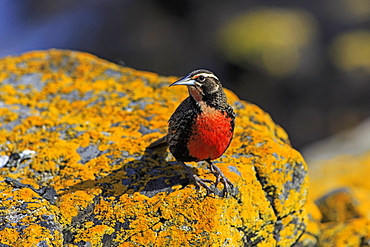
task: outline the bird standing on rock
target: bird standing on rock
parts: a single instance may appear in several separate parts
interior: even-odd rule
[[[228,103],[220,81],[211,71],[201,69],[193,71],[188,75],[173,83],[169,86],[182,85],[188,86],[189,95],[178,107],[170,118],[167,135],[151,144],[148,148],[152,148],[162,144],[167,143],[172,154],[188,171],[198,188],[201,186],[205,188],[208,193],[216,193],[207,183],[214,182],[211,180],[203,179],[194,174],[188,166],[183,162],[201,161],[205,161],[209,164],[211,172],[215,175],[216,179],[215,185],[216,189],[219,182],[223,183],[224,187],[223,194],[228,193],[233,185],[217,166],[210,161],[220,157],[227,149],[232,139],[235,122],[235,114],[232,108]]]

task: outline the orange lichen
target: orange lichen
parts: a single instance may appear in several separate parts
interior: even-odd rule
[[[370,242],[370,221],[367,219],[356,219],[346,223],[335,224],[331,223],[327,223],[323,225],[321,235],[320,233],[319,240],[320,246],[326,247],[327,246],[362,246],[362,244]]]
[[[309,222],[307,231],[312,233],[317,239],[319,246],[359,246],[370,241],[369,221],[370,217],[369,211],[370,205],[370,198],[369,194],[370,184],[368,179],[364,174],[370,173],[370,153],[366,152],[362,154],[352,155],[342,155],[325,160],[319,160],[312,163],[310,171],[311,179],[311,186],[309,195],[310,201],[315,200],[320,209],[319,214],[322,214],[322,219],[319,218]],[[310,218],[318,210],[312,207],[308,210]]]
[[[319,209],[315,203],[311,200],[308,200],[305,206],[306,211],[307,209],[308,215],[308,223],[306,228],[306,232],[313,236],[319,236],[319,235],[321,231],[320,227],[320,223],[322,219],[322,215]]]
[[[45,244],[59,246],[63,243],[61,230],[53,229],[47,229],[39,224],[47,219],[45,218],[57,221],[59,217],[59,209],[40,197],[36,192],[29,188],[23,188],[15,189],[4,181],[4,177],[0,177],[0,217],[5,225],[0,232],[0,242],[12,246],[34,246],[41,241],[45,241]]]
[[[39,225],[33,224],[24,229],[22,236],[19,238],[15,245],[16,246],[33,246],[37,243],[41,241],[44,241],[45,245],[51,245],[57,243],[61,244],[61,239],[62,241],[60,234],[56,239],[50,232],[50,231],[43,227]]]
[[[234,106],[237,116],[234,138],[229,148],[216,164],[236,186],[239,192],[224,198],[198,191],[189,182],[185,171],[173,158],[165,149],[150,151],[146,150],[147,145],[166,132],[168,118],[177,106],[187,95],[186,88],[167,88],[175,77],[163,77],[156,74],[122,67],[97,58],[89,54],[69,51],[50,50],[28,53],[18,57],[4,57],[0,64],[0,70],[9,76],[0,76],[5,82],[0,84],[0,100],[8,107],[0,109],[4,123],[14,124],[6,130],[0,130],[0,146],[7,152],[18,153],[27,149],[37,152],[30,160],[22,161],[19,166],[1,168],[0,190],[4,193],[0,196],[0,207],[13,208],[15,201],[37,203],[28,207],[29,217],[24,217],[24,224],[29,226],[23,234],[34,234],[24,239],[23,244],[40,241],[38,234],[61,243],[61,233],[52,234],[50,230],[32,222],[39,216],[33,212],[39,205],[54,216],[72,239],[64,239],[63,246],[72,246],[81,242],[88,242],[93,246],[101,246],[103,239],[109,239],[114,246],[242,246],[247,241],[257,246],[292,245],[300,236],[307,221],[304,206],[308,184],[305,162],[299,153],[291,147],[286,132],[274,123],[269,115],[256,106],[239,100],[235,94],[226,89],[229,102]],[[53,206],[35,191],[51,187],[57,192],[57,200]],[[203,163],[189,163],[201,178],[215,179]],[[14,191],[3,181],[6,177],[15,179],[27,185]],[[35,75],[34,84],[22,85],[22,77]],[[6,228],[0,232],[0,237],[9,232],[14,236],[18,233]],[[273,235],[280,229],[280,223],[282,227],[278,237]],[[13,81],[17,81],[18,87],[11,85]]]
[[[16,244],[20,237],[20,234],[16,229],[12,228],[5,228],[1,231],[0,232],[0,241],[2,244],[6,244],[12,246],[17,246]]]
[[[91,189],[86,191],[79,190],[72,193],[67,194],[60,197],[58,203],[58,207],[60,210],[63,220],[65,220],[64,224],[70,224],[73,218],[77,216],[80,211],[83,210],[91,204],[93,203],[93,198],[94,200],[95,195],[99,194],[100,191],[92,190]]]
[[[370,191],[370,183],[369,179],[362,174],[370,174],[370,151],[361,155],[341,155],[332,159],[328,160],[323,160],[318,164],[313,164],[313,169],[309,170],[312,177],[312,188],[310,194],[311,198],[317,199],[329,192],[338,189],[346,187],[359,187]]]
[[[77,233],[74,242],[77,243],[81,241],[90,242],[91,246],[103,246],[102,239],[105,233],[109,235],[113,233],[114,229],[105,225],[97,225],[93,226],[92,224],[86,225],[85,226],[86,228],[79,233]]]
[[[7,108],[1,108],[0,111],[1,120],[2,120],[0,124],[7,123],[12,121],[16,121],[14,120],[18,119],[18,115],[9,109]]]

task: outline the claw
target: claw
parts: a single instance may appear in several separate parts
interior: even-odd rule
[[[231,187],[235,187],[234,186],[231,181],[227,178],[219,168],[210,161],[208,160],[206,160],[210,167],[211,172],[215,175],[216,179],[215,186],[216,188],[220,180],[223,184],[224,185],[223,196],[231,192]]]
[[[210,166],[210,168],[211,172],[215,175],[216,179],[215,184],[214,182],[214,187],[217,191],[217,186],[220,182],[224,185],[224,189],[222,193],[222,196],[226,196],[227,194],[231,193],[232,187],[235,187],[234,186],[231,181],[227,178],[219,168],[210,161],[207,160],[207,162]],[[218,192],[217,192],[208,185],[205,183],[212,183],[213,181],[208,179],[204,179],[200,178],[195,174],[192,171],[184,162],[180,162],[188,172],[195,184],[198,190],[201,187],[205,188],[207,192],[207,194],[218,194]]]
[[[215,192],[211,187],[206,184],[206,182],[212,183],[213,182],[212,180],[204,179],[199,178],[198,176],[194,174],[192,177],[197,187],[197,189],[200,189],[200,185],[201,186],[206,189],[208,195],[209,194],[214,193],[215,195]]]
[[[215,195],[215,191],[209,186],[205,183],[212,183],[213,181],[208,179],[204,179],[200,178],[195,174],[192,171],[184,162],[180,162],[188,172],[195,184],[198,190],[201,186],[206,189],[208,195],[209,194],[214,193]]]

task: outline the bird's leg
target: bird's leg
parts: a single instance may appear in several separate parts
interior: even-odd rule
[[[213,193],[215,192],[205,183],[210,183],[214,182],[212,180],[204,179],[199,178],[196,174],[194,174],[192,170],[183,162],[180,162],[184,167],[187,171],[192,179],[196,185],[197,189],[201,188],[199,187],[201,186],[205,188],[206,189],[208,194]]]
[[[217,176],[217,174],[216,176],[217,172],[214,167],[216,165],[213,165],[213,163],[207,161],[210,166],[209,169],[210,167],[211,172],[215,175],[216,179],[214,186],[217,188],[217,186],[219,183],[221,179],[221,176]]]
[[[211,172],[215,175],[216,179],[215,187],[217,187],[217,186],[220,181],[222,182],[224,186],[224,189],[223,194],[231,192],[231,188],[229,188],[234,186],[231,181],[227,178],[219,168],[209,160],[206,160],[210,167]]]

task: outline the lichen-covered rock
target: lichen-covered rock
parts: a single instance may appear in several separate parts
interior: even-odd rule
[[[51,50],[24,54],[18,57],[8,57],[0,60],[0,145],[2,165],[0,169],[0,219],[6,223],[0,226],[0,243],[15,246],[25,243],[43,246],[87,246],[292,246],[302,234],[308,221],[304,207],[308,188],[307,167],[300,153],[292,148],[284,131],[271,120],[270,116],[254,105],[241,101],[230,91],[226,90],[229,101],[234,107],[237,117],[233,142],[225,154],[216,161],[221,170],[237,186],[237,191],[227,198],[206,194],[204,190],[197,191],[183,168],[175,161],[166,148],[152,151],[145,149],[151,142],[166,132],[167,120],[181,100],[188,95],[183,87],[168,89],[167,85],[177,79],[121,67],[88,54],[69,51]],[[201,161],[192,168],[200,177],[215,179]],[[19,158],[26,150],[36,152],[26,159]],[[17,215],[13,219],[9,214]]]
[[[307,211],[308,217],[308,222],[305,231],[301,236],[297,242],[292,246],[297,247],[314,247],[318,246],[318,242],[319,234],[320,236],[322,230],[321,227],[322,215],[319,209],[315,203],[313,202],[315,201],[308,199],[305,205],[305,210]]]
[[[310,173],[311,183],[309,197],[309,201],[314,200],[321,215],[321,219],[315,221],[308,224],[307,233],[312,229],[319,229],[319,231],[312,231],[310,236],[315,236],[319,246],[327,247],[336,246],[370,246],[370,183],[367,175],[370,171],[370,153],[366,151],[361,154],[352,154],[333,156],[327,159],[315,159],[310,166]],[[311,208],[308,212],[314,212],[315,208]],[[324,157],[322,155],[317,157]]]
[[[328,222],[345,222],[360,217],[359,211],[357,207],[358,203],[359,203],[349,189],[345,188],[333,191],[319,199],[316,202],[320,211],[323,216],[321,220],[323,223]]]
[[[326,247],[335,246],[369,246],[370,244],[370,222],[368,219],[361,218],[357,219],[350,220],[344,223],[333,223],[333,222],[322,224],[321,234],[319,236],[319,240],[320,246]]]
[[[58,208],[45,199],[42,192],[46,190],[36,190],[30,186],[21,183],[8,178],[0,177],[0,243],[6,246],[62,246],[63,242],[62,230],[62,226],[60,223],[60,214]]]

